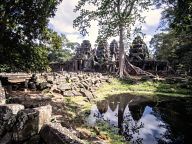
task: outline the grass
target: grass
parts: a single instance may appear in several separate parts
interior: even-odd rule
[[[97,125],[101,132],[102,133],[105,135],[107,135],[110,139],[110,143],[115,144],[123,144],[127,142],[125,141],[123,136],[119,135],[118,132],[119,129],[111,126],[110,127],[109,123],[105,122],[98,122]]]
[[[157,95],[162,96],[171,96],[180,97],[191,96],[192,94],[192,90],[188,89],[182,88],[175,84],[168,84],[161,82],[153,82],[149,81],[145,82],[140,82],[137,84],[130,84],[128,80],[127,82],[124,80],[113,79],[111,84],[106,84],[101,87],[97,92],[96,94],[98,98],[97,100],[105,98],[111,95],[124,93],[128,93],[136,95],[151,96]]]

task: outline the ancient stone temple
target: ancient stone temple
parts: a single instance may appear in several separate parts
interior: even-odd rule
[[[115,40],[114,40],[110,43],[110,47],[107,42],[108,41],[102,40],[98,43],[97,49],[92,49],[91,46],[90,41],[86,40],[84,40],[80,46],[76,48],[76,52],[75,56],[71,60],[64,63],[63,70],[72,71],[91,71],[102,72],[106,71],[113,72],[117,71],[118,59],[119,50],[117,41]]]
[[[108,41],[102,40],[104,41],[100,41],[97,48],[95,57],[94,62],[94,68],[99,71],[104,71],[113,72],[117,71],[118,57],[119,51],[118,44],[116,40],[114,40],[110,43],[110,47],[107,42]]]
[[[117,73],[118,71],[119,59],[119,51],[118,42],[114,39],[109,46],[106,40],[101,40],[98,44],[97,49],[92,49],[91,44],[89,40],[84,40],[79,47],[76,48],[76,53],[74,57],[69,61],[66,62],[62,64],[62,70],[71,71],[83,71],[102,72]],[[161,71],[163,72],[167,72],[168,70],[168,62],[162,61],[158,61],[151,59],[149,59],[149,54],[147,46],[139,35],[133,41],[131,47],[130,45],[129,55],[126,55],[126,61],[129,62],[124,65],[129,65],[129,63],[130,63],[135,66],[140,68],[143,70],[152,72],[156,73]],[[128,66],[129,67],[128,69],[132,68]]]
[[[109,68],[109,72],[114,73],[118,71],[118,65],[119,55],[119,51],[118,42],[114,39],[110,44],[110,55]]]
[[[86,40],[85,40],[81,43],[80,47],[77,48],[76,53],[76,58],[81,58],[85,59],[89,58],[91,54],[90,55],[91,50],[91,46],[90,41]]]
[[[92,50],[90,41],[86,40],[84,40],[81,45],[81,46],[77,48],[75,57],[74,58],[74,62],[75,70],[79,70],[90,71],[92,69],[93,65],[93,63],[94,51]]]
[[[119,57],[119,49],[117,41],[114,39],[110,44],[110,60],[113,61],[118,61]]]
[[[149,59],[149,52],[147,46],[144,42],[140,36],[137,36],[133,41],[131,47],[130,45],[129,55],[128,57],[130,62],[134,65],[142,69],[143,70],[149,71],[153,73],[162,72],[167,72],[168,70],[168,62],[166,61],[157,61],[153,59]]]
[[[96,53],[96,57],[98,61],[100,64],[103,63],[107,62],[109,59],[109,52],[108,45],[107,41],[100,41],[97,48]]]
[[[147,47],[147,46],[141,38],[140,36],[137,36],[133,41],[131,46],[130,47],[129,54],[130,62],[137,61],[142,61],[147,59],[148,57],[149,59],[149,53]]]

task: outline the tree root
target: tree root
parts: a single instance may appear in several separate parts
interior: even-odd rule
[[[123,73],[124,77],[129,77],[131,75],[135,75],[139,76],[142,75],[147,76],[154,77],[156,76],[151,73],[146,71],[145,71],[138,67],[131,64],[127,58],[128,57],[125,57],[124,66]],[[119,74],[119,70],[118,70],[116,74]]]

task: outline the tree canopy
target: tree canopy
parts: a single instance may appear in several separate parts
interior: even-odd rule
[[[29,1],[23,0],[0,0],[0,29],[1,33],[0,38],[0,52],[1,60],[0,64],[8,69],[14,70],[41,69],[45,69],[47,62],[46,56],[50,47],[51,46],[55,48],[59,48],[61,40],[57,34],[51,30],[47,28],[50,17],[53,17],[56,10],[56,6],[62,1],[60,0],[43,0],[39,1],[33,0]]]
[[[168,32],[164,33],[160,33],[155,35],[152,39],[150,43],[152,48],[154,48],[155,52],[155,58],[157,59],[161,59],[168,60],[171,64],[171,65],[176,71],[179,67],[183,69],[190,74],[192,74],[192,49],[191,51],[192,43],[191,39],[192,37],[192,4],[191,0],[180,0],[176,1],[170,0],[155,0],[155,5],[156,3],[157,7],[164,5],[164,9],[161,22],[161,27],[163,27],[167,26],[168,28],[164,29]]]

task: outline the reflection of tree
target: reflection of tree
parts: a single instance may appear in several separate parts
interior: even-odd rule
[[[104,101],[97,102],[97,107],[100,113],[103,114],[101,113],[106,113],[108,108],[108,101],[106,100],[102,100]]]
[[[132,116],[134,120],[138,121],[142,116],[143,113],[146,106],[146,103],[142,103],[139,105],[133,106],[129,106],[130,111]]]
[[[141,123],[137,123],[133,118],[133,117],[129,108],[129,103],[126,107],[124,118],[123,125],[122,123],[123,130],[123,134],[125,137],[127,141],[131,141],[133,139],[133,135],[137,133],[139,136],[139,129],[145,126],[144,125],[141,121]],[[132,143],[136,143],[138,144],[142,143],[143,138],[140,138],[138,135],[136,139],[137,140],[132,141]]]
[[[170,132],[167,128],[167,125],[162,121],[160,113],[157,112],[156,109],[152,108],[155,104],[153,102],[148,100],[147,98],[130,96],[126,94],[126,95],[113,96],[101,102],[97,103],[97,111],[94,115],[97,121],[105,121],[114,126],[119,128],[119,132],[124,135],[127,141],[131,141],[131,143],[138,143],[136,144],[152,142],[153,143],[164,142],[162,143],[170,142]],[[150,132],[152,133],[148,132],[148,128]]]

